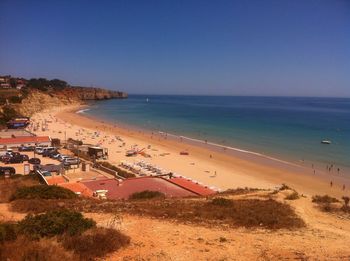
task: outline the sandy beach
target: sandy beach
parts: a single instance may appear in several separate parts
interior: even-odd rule
[[[133,162],[142,160],[156,165],[164,169],[197,181],[209,186],[214,186],[222,190],[240,187],[247,187],[267,189],[271,189],[284,183],[306,195],[327,194],[340,197],[349,193],[350,183],[343,173],[329,172],[314,169],[310,166],[288,163],[273,159],[257,154],[247,153],[243,151],[213,148],[206,144],[199,145],[185,139],[126,127],[122,124],[118,125],[101,121],[76,112],[85,108],[84,106],[66,106],[35,114],[32,118],[34,124],[42,125],[46,119],[47,129],[43,131],[40,127],[34,132],[38,135],[46,135],[63,140],[70,138],[81,140],[85,143],[99,145],[108,148],[109,157],[108,162],[118,165],[123,160]],[[132,157],[125,157],[125,151],[133,147],[143,150],[152,157],[148,158],[139,155]],[[186,151],[190,155],[180,155],[180,151]]]

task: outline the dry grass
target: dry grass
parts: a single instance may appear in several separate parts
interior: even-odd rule
[[[9,178],[5,178],[1,177],[0,180],[0,203],[10,202],[9,201],[11,197],[19,188],[31,186],[41,184],[36,176],[29,175],[23,176],[14,175],[16,176]]]
[[[72,251],[69,251],[63,248],[63,246],[59,244],[55,238],[46,238],[39,241],[34,241],[28,238],[22,236],[12,241],[8,241],[4,244],[0,244],[0,260],[4,260],[15,261],[19,260],[28,261],[63,261],[61,260],[70,261],[77,260],[77,258]]]
[[[300,198],[299,194],[295,191],[293,191],[293,192],[285,197],[286,200],[295,200]]]
[[[251,188],[245,187],[246,188],[229,189],[222,192],[218,193],[218,195],[240,195],[252,193],[260,191],[262,191],[262,189],[255,188]]]
[[[127,236],[116,230],[108,228],[96,228],[88,231],[81,235],[72,237],[68,236],[63,237],[62,242],[63,245],[66,249],[71,250],[80,257],[81,260],[92,260],[98,257],[103,257],[109,253],[114,252],[130,243],[130,238]]]
[[[339,200],[333,197],[331,197],[327,195],[322,196],[318,195],[316,195],[312,197],[312,202],[319,204],[325,203],[326,204],[335,203],[339,202]]]
[[[169,219],[190,224],[194,223],[202,225],[216,226],[226,225],[234,227],[244,227],[251,228],[262,227],[270,229],[292,229],[304,227],[305,223],[298,217],[290,206],[271,199],[267,200],[250,199],[238,200],[232,200],[224,198],[214,198],[213,200],[193,199],[188,200],[184,199],[142,200],[144,201],[129,201],[125,202],[119,201],[108,201],[98,204],[87,201],[76,202],[75,208],[85,212],[96,212],[113,213],[117,209],[122,212],[130,214],[145,215],[163,219]]]

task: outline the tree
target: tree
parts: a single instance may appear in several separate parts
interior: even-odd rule
[[[67,82],[57,79],[52,79],[54,80],[50,80],[49,84],[51,84],[49,85],[55,89],[62,89],[68,86]]]
[[[13,108],[8,106],[4,106],[3,109],[3,111],[1,115],[2,120],[6,122],[18,116],[18,114]]]
[[[15,78],[10,78],[9,83],[11,87],[12,88],[16,88],[17,84],[17,82]]]

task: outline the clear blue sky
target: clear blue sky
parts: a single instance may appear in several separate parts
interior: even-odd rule
[[[74,85],[98,86],[124,90],[130,93],[192,94],[318,96],[350,96],[350,0],[294,0],[220,1],[162,0],[156,1],[148,0],[100,1],[0,0],[0,74],[9,74],[29,78],[33,77],[60,78]]]

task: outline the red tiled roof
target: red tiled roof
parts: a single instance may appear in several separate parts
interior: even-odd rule
[[[182,197],[195,196],[196,194],[177,185],[171,183],[164,179],[156,177],[142,177],[138,178],[132,178],[124,180],[120,183],[118,180],[112,179],[99,180],[83,181],[81,182],[92,191],[101,190],[109,190],[106,194],[108,199],[128,199],[133,193],[147,190],[154,191],[158,191],[164,193],[168,197]]]
[[[29,137],[25,137],[7,138],[0,138],[0,144],[16,144],[33,143],[48,142],[50,141],[50,137],[46,136],[31,136]]]
[[[62,183],[58,185],[61,186],[70,190],[76,193],[78,192],[82,193],[80,194],[87,197],[92,197],[93,192],[89,189],[83,184],[79,182],[80,183],[76,182],[78,183]]]
[[[46,180],[49,186],[50,185],[55,185],[63,183],[67,182],[66,181],[62,176],[59,176],[55,177],[47,178]]]
[[[167,181],[168,181],[175,184],[192,192],[198,195],[205,196],[217,193],[215,191],[204,186],[193,182],[193,181],[185,179],[186,178],[176,177],[175,178],[167,179]]]

